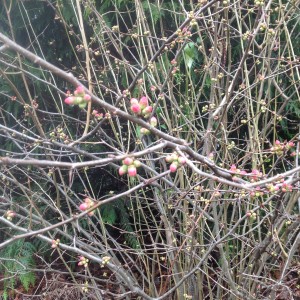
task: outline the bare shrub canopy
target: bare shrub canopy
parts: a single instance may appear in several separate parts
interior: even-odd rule
[[[24,1],[2,0],[0,11],[0,176],[0,275],[0,290],[6,300],[15,293],[32,294],[41,299],[66,299],[70,296],[91,299],[300,299],[299,232],[299,120],[300,114],[299,77],[299,1],[158,1],[90,0]],[[69,288],[65,293],[54,283],[53,278]]]

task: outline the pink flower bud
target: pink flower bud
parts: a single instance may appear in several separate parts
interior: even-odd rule
[[[67,97],[64,101],[67,105],[71,105],[75,103],[74,102],[75,98],[71,96],[72,97]]]
[[[132,112],[136,114],[140,114],[141,112],[141,108],[139,104],[133,104],[131,107]]]
[[[91,96],[87,94],[85,94],[83,98],[84,100],[88,102],[89,101],[91,100]]]
[[[131,177],[135,177],[137,174],[137,170],[135,166],[133,165],[132,165],[128,167],[128,175]]]
[[[82,212],[83,211],[87,210],[89,205],[85,202],[85,203],[80,204],[79,208]]]
[[[234,182],[238,182],[239,180],[240,179],[236,176],[233,176],[232,179]]]
[[[120,176],[122,176],[127,173],[128,167],[127,165],[122,165],[119,169],[118,171]]]
[[[170,166],[170,172],[176,172],[178,167],[177,163],[175,162],[173,162]]]
[[[133,163],[136,168],[142,167],[141,166],[141,162],[138,160],[134,160],[134,162]]]
[[[280,145],[281,144],[279,140],[276,140],[275,143],[276,145]]]
[[[178,158],[178,161],[181,166],[182,165],[186,164],[186,158],[181,156]]]
[[[151,91],[154,92],[155,92],[156,88],[153,84],[150,88]]]
[[[14,211],[10,210],[9,209],[6,213],[6,216],[7,220],[11,221],[15,216],[16,214]]]
[[[87,198],[84,199],[84,202],[88,204],[89,206],[90,207],[94,205],[94,203],[91,199],[87,197]]]
[[[127,165],[128,166],[133,164],[133,159],[129,157],[128,157],[123,160],[123,164]]]
[[[78,86],[75,91],[74,93],[75,95],[82,94],[84,93],[84,89],[83,86]]]
[[[134,98],[131,98],[130,102],[133,106],[133,104],[138,104],[138,99]]]
[[[148,106],[142,110],[143,115],[144,114],[148,114],[152,112],[153,108],[152,106]]]
[[[175,66],[176,64],[177,66],[177,62],[174,58],[171,62],[171,64]]]
[[[150,121],[150,125],[154,127],[158,126],[157,125],[157,121],[156,117],[151,117]]]
[[[148,100],[146,96],[145,96],[141,97],[141,98],[139,102],[140,105],[142,109],[146,108],[149,104],[148,105]]]
[[[237,168],[235,164],[233,164],[232,166],[231,164],[230,171],[232,172],[236,172],[237,170]]]
[[[173,162],[173,159],[171,155],[169,155],[165,158],[166,162],[170,163]]]

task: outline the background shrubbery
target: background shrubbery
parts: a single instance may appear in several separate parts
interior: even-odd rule
[[[295,299],[300,298],[299,231],[299,119],[300,115],[299,74],[300,1],[164,1],[86,0],[26,1],[2,0],[0,8],[0,179],[0,291],[5,300],[17,294],[25,299],[34,295],[39,299],[107,299]]]

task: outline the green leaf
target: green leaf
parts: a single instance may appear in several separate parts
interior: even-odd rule
[[[197,53],[197,49],[195,48],[195,44],[193,42],[189,42],[184,48],[184,50],[183,50],[185,62],[189,69],[191,69],[192,65],[194,64]]]
[[[111,225],[115,224],[116,220],[117,220],[117,216],[116,211],[113,205],[111,204],[105,204],[101,209],[101,217],[104,223],[107,223]]]

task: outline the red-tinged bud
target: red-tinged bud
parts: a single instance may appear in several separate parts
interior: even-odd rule
[[[275,143],[276,145],[280,145],[282,143],[278,140],[276,140]]]
[[[145,128],[141,128],[140,131],[141,134],[146,135],[150,134],[150,131],[149,130]]]
[[[150,114],[152,112],[153,108],[152,106],[148,106],[142,110],[142,112],[145,116],[145,114]]]
[[[68,97],[63,101],[68,105],[73,105],[75,100],[75,98],[71,96],[72,97]]]
[[[235,164],[233,164],[232,166],[231,164],[230,171],[232,172],[236,172],[237,170],[237,168]]]
[[[150,88],[151,91],[154,92],[155,92],[156,88],[153,84]]]
[[[15,216],[16,214],[14,211],[10,210],[9,209],[6,213],[6,216],[7,220],[11,221]]]
[[[178,162],[181,166],[182,165],[186,164],[186,158],[181,156],[179,157],[178,158]]]
[[[158,122],[157,121],[156,117],[151,117],[150,121],[150,125],[154,127],[156,127]]]
[[[123,160],[123,164],[127,165],[128,166],[133,164],[133,159],[129,157],[128,157]]]
[[[138,160],[134,160],[134,162],[133,163],[136,168],[142,167],[141,166],[141,162]]]
[[[132,112],[135,114],[140,114],[141,112],[141,108],[139,104],[133,104],[131,107]]]
[[[146,108],[149,104],[148,105],[148,100],[146,96],[145,96],[141,97],[141,98],[139,102],[140,105],[142,109]]]
[[[173,159],[171,155],[169,155],[165,158],[166,162],[170,163],[173,162]]]
[[[88,102],[89,101],[91,100],[91,96],[87,94],[85,94],[83,98],[84,100]]]
[[[75,91],[74,93],[75,95],[84,94],[84,90],[83,86],[78,86]]]
[[[128,169],[128,166],[126,165],[122,165],[119,169],[118,171],[120,176],[122,176],[127,173]]]
[[[51,248],[53,248],[53,249],[58,247],[59,243],[60,243],[60,239],[56,239],[58,240],[52,240],[52,243]]]
[[[177,171],[178,165],[176,162],[173,162],[170,166],[170,172],[172,172],[172,173]]]
[[[138,99],[134,98],[131,98],[130,102],[133,106],[133,104],[138,104],[138,102],[139,104]]]
[[[132,165],[128,167],[128,175],[131,177],[135,177],[137,174],[137,170],[135,166],[133,165]]]
[[[235,183],[236,182],[240,180],[239,179],[237,176],[233,176],[232,179]]]
[[[82,211],[84,211],[88,209],[89,205],[85,202],[85,203],[80,204],[79,209]]]
[[[90,207],[94,205],[94,200],[93,202],[90,198],[86,198],[84,199],[85,203],[87,203],[89,206]]]

